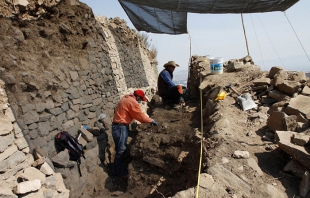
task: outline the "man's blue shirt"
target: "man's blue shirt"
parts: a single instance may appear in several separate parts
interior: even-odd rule
[[[162,71],[160,75],[162,78],[167,84],[169,88],[175,86],[175,85],[172,81],[170,74],[167,70],[163,70],[165,71]]]

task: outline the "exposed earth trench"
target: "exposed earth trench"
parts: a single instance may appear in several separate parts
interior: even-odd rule
[[[265,140],[264,136],[269,130],[266,125],[267,117],[266,108],[260,103],[259,108],[246,111],[242,111],[235,99],[237,95],[230,93],[223,101],[213,102],[219,90],[233,81],[233,85],[242,89],[248,89],[245,85],[249,86],[252,80],[267,74],[259,71],[253,72],[252,74],[241,78],[239,73],[228,73],[220,75],[212,75],[205,78],[208,84],[203,92],[203,127],[204,125],[200,189],[199,197],[293,197],[298,194],[298,187],[300,183],[300,179],[283,171],[284,166],[291,160],[290,156],[283,151],[274,142]],[[194,197],[198,178],[201,135],[200,128],[200,100],[190,100],[185,108],[173,109],[163,106],[156,95],[149,105],[150,116],[159,122],[159,126],[153,127],[146,124],[139,125],[136,132],[130,132],[132,139],[128,142],[130,155],[128,168],[130,176],[127,180],[114,178],[115,191],[123,191],[113,194],[122,197]],[[240,159],[233,156],[235,150],[248,151],[250,156],[246,159]]]

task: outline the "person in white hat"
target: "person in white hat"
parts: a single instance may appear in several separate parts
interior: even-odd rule
[[[172,81],[173,77],[173,73],[176,67],[180,66],[173,61],[170,61],[165,64],[164,63],[164,68],[160,73],[158,77],[158,95],[162,97],[164,103],[169,105],[173,107],[175,107],[180,104],[184,104],[184,100],[181,96],[182,93],[183,95],[183,90],[181,85],[177,85]]]

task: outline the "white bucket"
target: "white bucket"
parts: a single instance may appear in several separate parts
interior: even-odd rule
[[[211,73],[214,74],[222,74],[223,72],[223,58],[221,57],[216,57],[214,58],[210,58],[210,65]]]

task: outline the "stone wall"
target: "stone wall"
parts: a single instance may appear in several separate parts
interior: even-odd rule
[[[201,74],[199,73],[203,72],[206,73],[210,72],[210,59],[205,57],[206,56],[192,56],[191,58],[191,62],[187,87],[189,90],[191,94],[191,98],[194,99],[199,99],[200,96],[199,89]]]
[[[18,125],[18,123],[13,111],[10,107],[9,101],[5,89],[5,84],[0,78],[0,104],[1,108],[0,117],[0,184],[0,197],[8,197],[12,198],[24,195],[27,197],[69,197],[69,191],[64,184],[62,176],[60,173],[55,173],[55,169],[51,162],[43,158],[34,161],[40,156],[31,154],[29,145],[22,132],[22,130]]]
[[[97,142],[103,141],[104,137],[100,136],[89,139],[84,137],[80,138],[86,149],[86,160],[82,160],[81,168],[83,176],[79,177],[75,164],[69,163],[68,154],[57,154],[54,143],[54,138],[57,133],[64,130],[69,132],[72,136],[76,136],[82,125],[94,127],[99,115],[104,112],[107,116],[105,119],[107,124],[111,124],[114,109],[121,97],[137,88],[145,90],[148,96],[152,96],[152,90],[156,88],[157,71],[156,67],[148,57],[148,51],[142,45],[136,32],[127,27],[125,22],[117,18],[108,20],[104,17],[95,18],[90,8],[84,4],[77,1],[69,0],[60,1],[56,6],[39,3],[42,1],[31,1],[27,6],[26,1],[20,1],[24,5],[11,5],[6,2],[4,8],[12,8],[11,18],[0,18],[0,78],[4,81],[2,90],[6,90],[7,99],[3,102],[1,119],[0,182],[1,188],[11,195],[21,182],[32,181],[36,189],[32,193],[28,191],[33,196],[42,197],[40,193],[47,197],[49,189],[56,190],[56,183],[52,187],[42,180],[39,189],[37,180],[26,178],[21,176],[31,165],[39,170],[45,164],[52,159],[54,163],[61,158],[63,163],[61,167],[53,167],[53,163],[48,163],[53,171],[61,172],[65,183],[70,192],[71,197],[77,197],[83,195],[93,196],[94,190],[95,185],[97,191],[104,187],[104,181],[106,177],[100,164],[99,155],[103,161],[105,148],[99,147]],[[59,181],[57,173],[49,173],[46,177],[50,176],[57,177],[52,181]],[[1,10],[2,17],[9,9]],[[40,154],[32,153],[35,148]],[[33,161],[41,159],[41,163]],[[100,180],[93,180],[94,176]],[[61,191],[70,194],[66,190]],[[22,156],[17,158],[17,154]],[[1,91],[2,96],[5,92]]]

